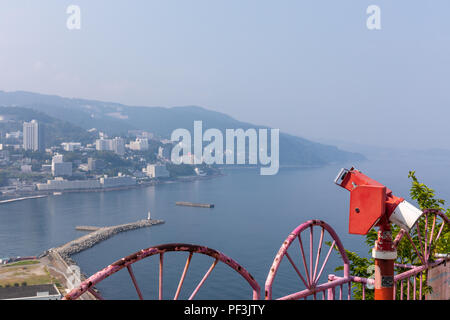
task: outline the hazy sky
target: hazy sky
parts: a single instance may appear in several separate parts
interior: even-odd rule
[[[240,120],[271,126],[287,132],[314,139],[334,139],[372,145],[450,148],[450,0],[423,1],[401,0],[331,0],[327,1],[309,0],[144,0],[122,1],[100,0],[68,1],[58,0],[36,1],[0,0],[0,90],[10,91],[23,90],[65,96],[112,101],[131,105],[164,106],[197,105],[226,113]],[[68,15],[65,10],[71,3],[81,8],[81,30],[69,30],[66,26]],[[381,8],[381,30],[368,30],[366,9],[373,3]]]

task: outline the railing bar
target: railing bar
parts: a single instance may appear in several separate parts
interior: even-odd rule
[[[446,223],[446,221],[443,221],[441,225],[440,229],[435,239],[435,242],[438,240],[444,227]]]
[[[426,264],[423,257],[422,256],[417,249],[414,243],[409,234],[410,233],[406,233],[406,235],[410,242],[413,248],[422,262],[423,266],[424,265]]]
[[[348,296],[347,300],[351,300],[351,289],[352,285],[351,287],[352,282],[351,281],[347,284],[348,286]]]
[[[330,287],[332,288],[328,288],[327,291],[327,300],[334,300],[335,296],[335,292],[334,287]],[[329,281],[330,283],[330,278]]]
[[[401,280],[400,283],[400,300],[403,300],[403,280]]]
[[[418,237],[420,248],[421,251],[424,258],[425,258],[424,251],[422,243],[422,237],[420,233],[419,223],[417,221],[416,225],[416,229]],[[422,258],[423,263],[425,264],[425,263]]]
[[[430,235],[429,240],[429,247],[430,249],[427,257],[426,258],[428,262],[429,258],[431,251],[431,246],[433,239],[434,231],[436,223],[436,215],[433,215],[433,222]]]
[[[365,300],[365,289],[366,285],[365,284],[361,282],[362,290],[362,300]]]
[[[313,276],[312,278],[313,272],[313,225],[311,225],[310,228],[310,256],[309,258],[310,262],[309,267],[310,265],[310,272],[309,276],[310,278],[310,282],[313,283]]]
[[[428,262],[428,247],[427,243],[428,235],[428,211],[425,215],[425,227],[424,244],[424,257]]]
[[[301,250],[303,263],[306,272],[306,276],[307,275],[309,275],[308,266],[307,268],[306,258],[304,252],[304,250],[301,238],[301,234],[299,234],[298,237]],[[308,287],[311,287],[311,282],[309,276],[307,277],[308,283]]]
[[[422,300],[422,289],[423,273],[421,272],[418,274],[420,275],[419,280],[420,278],[419,282],[420,280],[419,287],[419,300]]]
[[[416,300],[416,275],[413,276],[413,282],[414,280],[413,285],[413,300]]]
[[[131,265],[129,265],[128,264],[127,269],[129,273],[133,283],[138,295],[140,300],[143,300],[143,297],[141,292],[139,288],[133,272]]]
[[[310,288],[306,282],[304,278],[301,274],[290,256],[286,250],[286,256],[295,270],[296,272],[299,276],[304,284],[307,288]]]
[[[340,287],[340,300],[344,299],[343,298],[343,284],[341,284]]]
[[[191,295],[188,300],[192,300],[195,296],[203,284],[209,276],[210,274],[213,270],[217,264],[219,260],[217,259],[215,259],[215,260],[202,279],[195,289],[193,293]]]
[[[159,300],[162,300],[163,298],[163,260],[164,252],[160,253],[159,270]]]
[[[190,264],[191,259],[193,255],[193,252],[190,252],[185,265],[183,272],[178,285],[177,290],[174,297],[174,300],[177,300],[179,296],[182,286],[184,282],[185,277]]]
[[[407,300],[410,300],[410,279],[408,278],[406,279],[407,283]]]
[[[321,251],[323,242],[324,234],[324,227],[322,227],[319,243],[318,249],[317,250],[317,254],[315,264],[314,273],[312,278],[313,282],[313,283],[317,283],[315,281],[317,273],[318,265],[320,258]]]
[[[328,260],[335,245],[336,241],[334,240],[327,254],[320,270],[318,275],[314,280],[315,283],[317,283],[320,278],[321,275]]]
[[[337,287],[336,288],[342,284],[343,285],[353,280],[350,278],[336,277],[335,280],[331,280],[327,283],[323,283],[319,285],[313,289],[305,289],[301,291],[296,292],[280,298],[277,299],[280,300],[296,300],[304,298],[306,296],[311,296],[315,292],[320,292],[328,289],[333,287]]]

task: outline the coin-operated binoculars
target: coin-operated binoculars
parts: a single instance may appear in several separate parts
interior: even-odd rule
[[[375,260],[375,300],[392,300],[394,293],[393,289],[394,263],[397,257],[397,253],[393,245],[390,223],[394,223],[408,232],[417,221],[423,212],[400,197],[393,195],[390,189],[353,168],[349,169],[341,169],[334,183],[351,192],[350,194],[349,234],[353,234],[366,235],[372,227],[379,227],[378,232],[378,238],[372,251],[372,255]]]

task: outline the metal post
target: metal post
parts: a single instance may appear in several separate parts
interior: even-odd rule
[[[375,258],[375,300],[394,300],[394,262],[397,256],[396,250],[393,248],[392,235],[389,223],[386,221],[380,225],[378,232],[378,237],[371,255]]]

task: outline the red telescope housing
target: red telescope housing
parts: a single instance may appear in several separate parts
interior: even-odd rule
[[[335,180],[336,184],[350,191],[350,202],[349,233],[363,235],[367,234],[372,227],[377,226],[379,227],[377,240],[372,251],[372,256],[375,260],[375,300],[393,300],[394,296],[393,284],[394,280],[394,262],[397,257],[397,253],[392,241],[391,222],[396,224],[405,230],[409,231],[423,213],[421,211],[401,198],[393,195],[390,189],[353,168],[349,169],[341,169]]]
[[[351,168],[350,170],[342,168],[335,180],[336,184],[350,191],[349,233],[363,235],[367,234],[372,227],[388,223],[393,222],[405,229],[409,230],[416,221],[422,212],[408,203],[403,198],[393,195],[390,189],[378,182],[365,175],[358,170]]]

